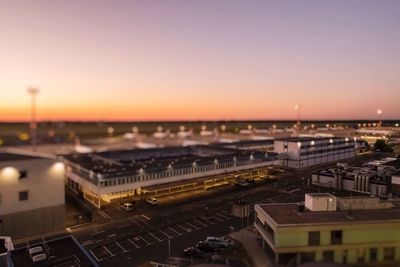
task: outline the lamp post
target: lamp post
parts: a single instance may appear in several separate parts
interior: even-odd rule
[[[31,118],[30,125],[31,141],[31,145],[32,145],[34,150],[36,149],[35,144],[36,146],[36,140],[37,134],[36,129],[37,131],[36,114],[36,96],[39,92],[39,89],[34,87],[29,87],[27,90],[31,97]]]
[[[296,117],[296,122],[297,130],[300,130],[300,116],[301,108],[301,104],[296,104],[294,107],[294,108],[297,112]]]
[[[377,110],[378,118],[378,125],[381,126],[382,126],[381,116],[382,114],[382,110],[380,109]]]

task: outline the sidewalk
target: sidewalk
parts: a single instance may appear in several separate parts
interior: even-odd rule
[[[266,254],[257,242],[256,238],[256,234],[249,229],[248,227],[237,232],[231,233],[229,236],[238,241],[242,244],[248,255],[251,260],[254,267],[278,267],[272,260],[268,258]]]

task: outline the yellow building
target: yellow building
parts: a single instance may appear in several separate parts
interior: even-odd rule
[[[299,264],[307,262],[331,262],[349,264],[356,264],[365,263],[374,266],[378,263],[400,263],[400,203],[384,202],[372,197],[337,198],[332,195],[323,193],[307,194],[305,203],[265,204],[255,204],[256,219],[254,224],[261,244],[267,253],[274,258],[276,263],[283,263],[293,262]]]

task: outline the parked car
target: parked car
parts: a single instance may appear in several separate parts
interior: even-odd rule
[[[201,250],[195,247],[188,247],[190,248],[186,248],[183,253],[185,257],[200,258],[204,258],[206,256],[204,251]]]
[[[250,184],[248,182],[242,179],[238,180],[236,183],[235,181],[235,185],[242,187],[246,187]]]
[[[211,252],[215,252],[219,250],[216,246],[204,241],[199,241],[196,246],[196,248],[197,248],[203,251],[204,252],[208,253]]]
[[[146,201],[147,204],[152,205],[158,205],[158,200],[155,198],[147,198]]]
[[[225,248],[233,244],[234,243],[230,240],[226,238],[220,237],[207,237],[205,241],[206,242],[217,247],[221,248]]]
[[[125,203],[121,203],[120,206],[123,210],[128,211],[128,212],[133,210],[133,204],[136,202],[123,202]]]

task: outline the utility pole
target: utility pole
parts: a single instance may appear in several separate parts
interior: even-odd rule
[[[39,92],[39,89],[34,87],[29,87],[27,90],[31,97],[31,117],[30,126],[31,144],[34,150],[36,150],[37,132],[36,113],[36,96]]]

